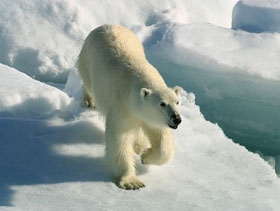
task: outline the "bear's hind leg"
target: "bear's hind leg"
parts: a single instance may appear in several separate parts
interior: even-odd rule
[[[87,107],[92,108],[96,108],[95,105],[93,98],[90,96],[86,90],[84,90],[83,93],[83,104]]]

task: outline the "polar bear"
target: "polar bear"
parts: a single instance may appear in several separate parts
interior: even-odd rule
[[[134,153],[140,155],[143,164],[163,165],[173,158],[174,146],[171,128],[176,129],[181,122],[181,118],[178,109],[178,97],[180,90],[178,86],[171,88],[168,87],[159,73],[146,59],[142,45],[133,32],[123,26],[115,25],[103,25],[93,30],[86,39],[83,46],[78,59],[78,71],[83,82],[84,96],[86,102],[88,106],[95,107],[105,118],[105,139],[106,143],[105,156],[105,160],[113,178],[119,187],[125,189],[138,189],[145,186],[136,176],[136,171],[134,165]]]

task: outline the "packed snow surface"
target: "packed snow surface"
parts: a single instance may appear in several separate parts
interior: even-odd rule
[[[232,142],[217,125],[205,120],[195,102],[194,94],[183,91],[181,98],[181,112],[183,116],[183,122],[179,129],[174,131],[177,151],[174,160],[167,165],[161,167],[141,165],[137,158],[137,168],[139,176],[145,182],[147,187],[139,191],[128,192],[120,189],[110,181],[103,164],[104,150],[103,136],[104,128],[103,121],[96,111],[81,109],[74,93],[72,99],[59,89],[34,80],[14,69],[0,65],[0,83],[5,85],[1,92],[0,99],[1,106],[0,119],[1,140],[0,145],[0,161],[1,170],[0,179],[1,183],[0,202],[1,210],[17,209],[22,210],[151,210],[249,210],[277,210],[280,206],[279,196],[280,192],[280,182],[271,166],[257,155],[249,152],[243,147]],[[77,74],[73,73],[66,86],[79,89],[80,83]],[[35,112],[36,108],[43,108],[44,117],[40,116]],[[8,86],[12,82],[18,86]],[[14,97],[10,92],[15,93]]]
[[[39,0],[1,0],[0,6],[0,210],[267,210],[280,210],[280,181],[276,174],[280,172],[280,97],[280,67],[279,2],[275,0],[210,0],[206,1],[188,0],[162,0],[125,1]],[[82,84],[75,70],[75,64],[84,39],[93,28],[105,24],[122,24],[134,31],[144,45],[148,60],[157,67],[169,86],[180,85],[184,90],[181,95],[181,110],[184,121],[174,133],[176,153],[172,162],[163,166],[143,166],[137,157],[136,165],[140,179],[145,182],[147,188],[130,192],[121,190],[111,182],[104,167],[103,161],[105,145],[103,141],[104,121],[96,111],[83,108],[80,104]]]

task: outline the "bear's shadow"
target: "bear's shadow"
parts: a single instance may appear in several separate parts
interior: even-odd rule
[[[96,181],[111,182],[104,166],[104,156],[98,156],[76,155],[66,155],[57,151],[56,146],[69,146],[77,144],[85,144],[104,145],[103,138],[103,131],[86,121],[72,121],[64,124],[56,125],[51,125],[49,121],[43,120],[30,120],[12,117],[12,115],[7,113],[0,113],[0,202],[0,206],[12,206],[12,197],[14,193],[12,186],[47,184],[51,184],[80,181]]]

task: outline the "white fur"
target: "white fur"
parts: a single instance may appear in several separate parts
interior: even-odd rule
[[[108,167],[111,172],[113,177],[117,179],[119,187],[127,189],[137,189],[145,186],[136,176],[134,165],[134,153],[140,154],[143,164],[152,164],[161,165],[169,161],[172,157],[174,152],[173,137],[169,126],[173,124],[171,115],[179,115],[177,106],[179,87],[168,88],[163,79],[158,72],[146,59],[142,45],[135,35],[129,30],[121,26],[115,25],[104,25],[92,31],[87,38],[80,53],[78,63],[78,69],[84,85],[85,100],[88,106],[95,106],[99,112],[105,116],[106,120],[105,141],[106,139],[106,152],[105,156]],[[149,141],[152,148],[146,149]]]

